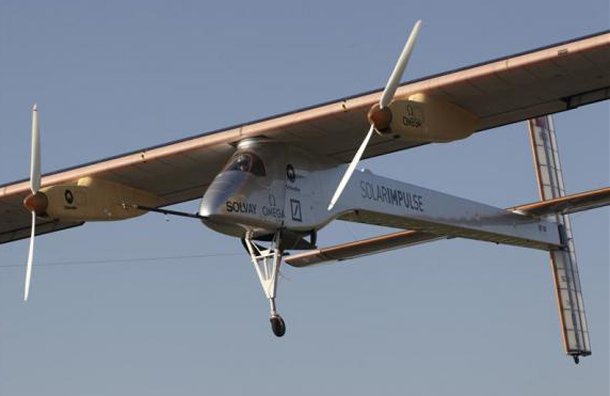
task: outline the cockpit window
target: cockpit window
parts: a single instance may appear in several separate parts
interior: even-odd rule
[[[257,176],[265,176],[266,174],[265,168],[263,162],[258,156],[251,152],[239,152],[234,155],[229,163],[224,170],[227,171],[231,170],[249,173],[251,173]]]

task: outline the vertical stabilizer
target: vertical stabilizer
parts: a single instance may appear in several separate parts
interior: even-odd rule
[[[567,354],[572,356],[577,364],[580,356],[586,356],[591,354],[588,330],[579,276],[574,242],[569,215],[556,213],[548,216],[547,220],[558,222],[565,247],[561,250],[554,250],[550,252],[551,260],[551,267],[554,279],[564,348]],[[541,200],[547,200],[564,196],[565,192],[562,171],[552,117],[548,115],[532,119],[528,121],[530,137],[540,196]]]

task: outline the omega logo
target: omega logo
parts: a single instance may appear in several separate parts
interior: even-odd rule
[[[418,128],[422,126],[422,120],[417,116],[414,113],[413,107],[409,104],[407,104],[407,114],[403,116],[402,122],[404,126],[406,126]]]

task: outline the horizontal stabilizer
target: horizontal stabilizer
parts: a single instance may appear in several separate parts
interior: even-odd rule
[[[564,214],[569,214],[610,205],[610,187],[606,187],[600,189],[588,191],[576,194],[519,206],[508,209],[511,210],[539,217],[557,213]]]
[[[415,245],[436,240],[453,238],[453,235],[442,235],[408,230],[333,246],[314,250],[285,257],[285,263],[295,267],[305,267],[329,262],[346,260]],[[606,206],[610,204],[610,186],[601,189],[584,192],[549,200],[512,207],[506,210],[537,216],[543,216],[554,213],[573,213],[585,210]]]
[[[302,267],[314,265],[332,261],[339,261],[397,249],[437,240],[442,239],[446,239],[449,237],[422,232],[409,230],[351,242],[344,244],[323,248],[285,257],[285,262],[296,267]]]

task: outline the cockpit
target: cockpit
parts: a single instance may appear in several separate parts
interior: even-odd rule
[[[252,152],[246,151],[242,151],[234,154],[232,158],[228,162],[223,171],[237,171],[241,172],[250,173],[256,176],[265,176],[266,172],[265,167],[262,161],[257,155]]]
[[[252,235],[256,236],[273,234],[274,230],[279,229],[283,226],[285,219],[284,211],[286,188],[286,152],[284,143],[275,142],[261,139],[247,139],[239,143],[236,150],[227,160],[226,164],[206,189],[199,208],[199,215],[205,218],[204,223],[209,227],[222,233],[243,238],[247,235]]]

